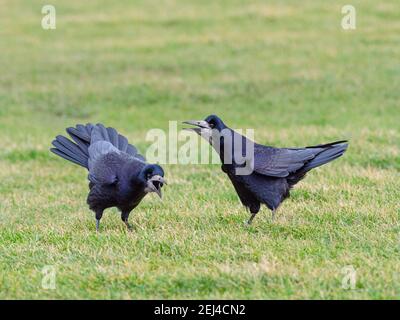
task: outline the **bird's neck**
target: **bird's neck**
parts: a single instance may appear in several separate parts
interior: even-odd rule
[[[219,137],[219,143],[215,143],[216,140],[213,141],[212,144],[214,148],[219,155],[220,159],[223,164],[227,166],[231,165],[235,166],[238,159],[242,160],[243,155],[246,153],[246,148],[247,148],[246,144],[248,141],[246,138],[233,130],[229,128],[225,128],[228,130],[223,131]]]

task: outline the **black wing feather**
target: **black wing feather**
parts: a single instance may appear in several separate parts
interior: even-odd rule
[[[341,156],[347,148],[348,145],[345,140],[322,145],[303,148],[282,148],[282,149],[256,145],[255,148],[254,169],[257,173],[274,177],[287,177],[292,173],[299,171],[306,172],[314,168],[329,162]]]

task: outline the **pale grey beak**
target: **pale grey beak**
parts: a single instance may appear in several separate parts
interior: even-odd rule
[[[212,129],[208,123],[206,121],[202,120],[188,120],[181,123],[186,124],[192,125],[197,127],[193,128],[186,128],[182,129],[185,130],[195,132],[201,136],[207,137],[206,131],[208,131],[208,129]]]
[[[192,125],[197,127],[199,128],[184,128],[188,130],[198,129],[211,129],[210,125],[206,121],[202,120],[187,120],[182,123]],[[196,131],[198,130],[194,130]]]
[[[162,184],[167,184],[166,180],[161,176],[159,175],[154,175],[154,176],[150,178],[147,182],[147,188],[144,190],[147,192],[155,192],[162,200],[161,185]],[[157,188],[154,184],[154,182],[160,182],[157,184]]]

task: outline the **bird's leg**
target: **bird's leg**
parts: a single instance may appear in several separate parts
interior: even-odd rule
[[[124,212],[121,214],[121,218],[124,223],[129,231],[132,231],[132,226],[129,224],[128,219],[130,212]]]
[[[272,211],[272,221],[276,220],[275,219],[275,215],[276,209],[275,207]]]
[[[102,219],[103,211],[96,211],[95,215],[96,221],[96,231],[99,232],[100,221],[101,217]]]
[[[251,217],[250,218],[247,223],[248,225],[252,225],[251,224],[256,215],[256,213],[252,213]]]

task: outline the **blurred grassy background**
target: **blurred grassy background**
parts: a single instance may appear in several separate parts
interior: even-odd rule
[[[57,11],[57,30],[41,29],[43,1],[0,0],[0,298],[377,298],[400,298],[399,236],[400,158],[400,89],[400,5],[399,1],[351,1],[357,11],[357,30],[345,31],[341,28],[341,1],[117,1],[51,1]],[[210,113],[218,113],[232,128],[254,128],[257,142],[279,146],[303,146],[347,138],[351,140],[350,149],[341,160],[313,172],[293,191],[291,199],[283,204],[274,223],[266,207],[258,216],[252,228],[245,228],[242,222],[248,217],[229,182],[217,165],[203,166],[165,166],[170,185],[166,188],[164,203],[150,196],[130,215],[137,231],[127,234],[116,212],[105,213],[100,235],[95,234],[93,216],[85,204],[87,189],[86,172],[51,155],[48,150],[53,137],[75,123],[100,122],[117,128],[144,152],[149,143],[144,140],[149,128],[168,129],[168,121],[203,118]],[[41,290],[42,267],[53,264],[57,269],[57,290]],[[342,267],[352,264],[358,273],[356,290],[342,289]]]

